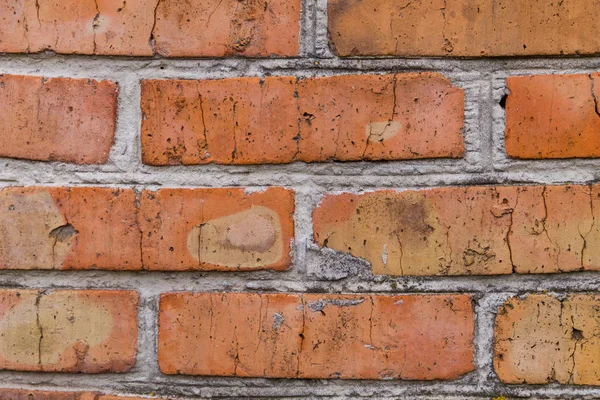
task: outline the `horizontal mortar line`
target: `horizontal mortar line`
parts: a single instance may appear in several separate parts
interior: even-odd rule
[[[6,288],[87,289],[116,289],[139,290],[151,296],[170,291],[205,291],[294,292],[313,292],[326,294],[347,293],[365,294],[370,293],[392,294],[445,293],[458,294],[462,293],[511,295],[550,291],[559,293],[566,292],[594,292],[599,291],[597,282],[600,277],[599,272],[587,272],[541,275],[512,275],[445,277],[376,277],[372,280],[356,278],[334,281],[307,279],[305,275],[282,272],[288,276],[279,276],[273,272],[166,272],[74,271],[54,271],[2,270],[0,274],[0,286]]]
[[[9,72],[13,70],[18,73],[71,72],[78,75],[92,72],[94,76],[114,76],[126,74],[149,78],[149,74],[164,77],[174,73],[183,73],[187,76],[222,75],[249,72],[260,76],[265,70],[289,72],[295,75],[307,72],[314,73],[318,71],[329,72],[359,71],[364,72],[401,72],[405,70],[442,71],[461,73],[490,73],[497,76],[506,73],[523,71],[560,72],[594,71],[599,70],[600,56],[564,58],[541,57],[531,58],[521,58],[448,59],[440,58],[362,58],[358,59],[324,58],[260,59],[231,58],[215,59],[185,59],[141,58],[55,55],[46,54],[30,55],[15,55],[0,55],[0,72]]]
[[[97,171],[61,165],[46,166],[34,163],[4,163],[4,167],[0,174],[0,182],[22,182],[28,184],[34,182],[47,185],[95,183],[99,185],[149,185],[181,187],[196,186],[200,183],[212,186],[235,180],[237,186],[251,185],[256,181],[258,186],[273,186],[283,183],[290,185],[340,183],[346,186],[358,183],[373,186],[417,181],[419,185],[430,185],[432,180],[449,179],[448,185],[434,183],[434,185],[447,186],[454,185],[458,182],[470,183],[479,181],[483,183],[498,184],[528,182],[533,178],[539,177],[541,182],[572,182],[573,175],[587,175],[586,181],[594,180],[599,174],[600,159],[585,165],[570,165],[547,163],[537,169],[527,165],[511,169],[484,171],[483,167],[461,166],[412,165],[387,167],[383,164],[353,166],[340,164],[331,164],[325,168],[329,171],[306,171],[309,167],[297,164],[291,165],[257,166],[253,168],[234,166],[206,167],[206,171],[202,166],[188,167],[174,167],[148,173],[144,171],[128,172]]]
[[[102,385],[106,393],[138,394],[147,395],[149,391],[159,395],[188,396],[198,398],[198,390],[202,390],[208,395],[225,392],[225,396],[248,394],[281,396],[281,391],[285,389],[286,396],[301,396],[316,395],[329,397],[342,394],[346,391],[353,391],[355,387],[367,397],[381,393],[401,395],[424,396],[428,394],[445,395],[488,396],[492,395],[539,396],[596,396],[600,394],[600,388],[570,385],[524,385],[512,386],[490,381],[485,387],[454,382],[428,381],[418,381],[323,380],[239,378],[189,377],[188,378],[163,376],[142,381],[131,381],[116,379],[114,375],[103,377],[95,377],[91,375],[78,374],[77,378],[52,373],[50,377],[37,373],[28,375],[17,373],[1,372],[2,387],[10,388],[24,381],[29,389],[80,391],[97,389],[97,385]],[[39,379],[41,383],[39,386],[30,381]],[[12,379],[14,383],[8,381]]]

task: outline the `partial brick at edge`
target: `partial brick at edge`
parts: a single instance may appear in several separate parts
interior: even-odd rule
[[[68,0],[59,1],[49,0],[12,0],[0,3],[0,53],[33,53],[48,50],[63,54],[143,56],[159,55],[169,57],[220,57],[243,56],[249,57],[296,56],[299,51],[300,17],[301,9],[300,0],[256,0],[250,1],[226,0],[182,1],[164,0],[90,1]]]
[[[375,274],[428,276],[437,275],[487,275],[519,273],[552,273],[590,270],[600,271],[600,223],[600,185],[573,186],[511,186],[453,187],[402,191],[382,190],[358,195],[349,193],[326,195],[313,212],[314,238],[318,245],[351,254],[369,261]]]
[[[111,395],[105,395],[98,392],[79,392],[30,390],[22,389],[12,389],[0,389],[0,400],[142,400],[147,399],[162,400],[155,397],[135,397]]]
[[[170,293],[161,295],[159,317],[158,359],[162,373],[214,376],[327,379],[331,378],[361,379],[448,380],[457,378],[473,370],[474,315],[471,295],[458,295],[278,294],[232,293]]]
[[[555,382],[562,384],[591,385],[600,385],[600,366],[598,362],[598,351],[600,340],[597,333],[600,329],[600,320],[597,313],[600,308],[600,296],[596,294],[569,294],[563,298],[548,294],[531,294],[525,297],[511,297],[499,308],[495,323],[494,366],[500,381],[511,384],[545,384]]]
[[[207,164],[278,164],[294,162],[365,161],[463,157],[464,141],[461,130],[464,118],[464,92],[443,76],[434,72],[378,75],[352,75],[296,79],[289,76],[258,78],[240,78],[213,80],[151,80],[142,82],[142,157],[145,164],[157,166]]]
[[[600,157],[600,107],[598,103],[600,96],[600,73],[591,74],[516,76],[507,78],[509,93],[506,103],[506,121],[505,144],[507,155],[512,158],[533,159],[596,158]]]
[[[48,78],[29,76],[0,75],[0,118],[0,157],[8,157],[32,160],[53,161],[81,164],[104,164],[108,159],[115,135],[118,88],[115,82],[64,78]]]
[[[596,1],[554,1],[520,0],[517,7],[512,0],[434,0],[412,1],[382,0],[328,0],[328,29],[333,52],[340,56],[448,56],[453,57],[516,56],[596,54],[600,52],[600,28],[597,22],[600,16],[600,3]]]
[[[125,372],[132,368],[136,362],[138,336],[137,311],[139,295],[133,291],[87,290],[39,290],[1,289],[0,297],[0,370],[97,373],[106,372]]]

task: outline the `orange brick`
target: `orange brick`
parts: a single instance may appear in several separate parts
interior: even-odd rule
[[[104,188],[65,188],[30,187],[26,188],[3,188],[0,193],[0,269],[141,269],[140,234],[137,222],[136,195],[133,190],[127,190]]]
[[[334,53],[340,56],[446,56],[464,57],[497,56],[562,55],[597,54],[600,50],[600,29],[595,22],[600,16],[600,3],[592,1],[563,1],[551,2],[536,0],[521,0],[517,8],[512,0],[483,0],[479,1],[461,0],[448,1],[441,0],[406,1],[384,0],[328,0],[329,35]],[[582,30],[581,26],[590,27]]]
[[[106,164],[114,139],[118,90],[117,83],[84,79],[54,78],[46,79],[41,77],[0,75],[0,109],[11,110],[0,114],[0,133],[3,145],[0,149],[0,156],[33,160],[54,161],[83,164]]]
[[[161,400],[157,398],[139,397],[127,397],[111,395],[104,395],[94,392],[71,392],[49,391],[33,391],[21,389],[0,389],[0,400],[139,400],[148,399]]]
[[[281,188],[270,188],[264,191],[246,194],[243,189],[164,189],[156,192],[144,191],[140,202],[143,262],[146,269],[156,270],[227,270],[286,269],[291,263],[290,250],[294,235],[294,192]]]
[[[282,294],[226,293],[171,293],[162,295],[160,304],[158,357],[161,370],[167,374],[291,378],[392,379],[422,380],[453,379],[473,370],[473,339],[474,319],[471,297],[467,295],[404,295],[400,296],[372,295]]]
[[[151,165],[234,164],[289,163],[297,160],[307,162],[418,159],[428,158],[463,157],[464,142],[461,130],[463,123],[464,93],[439,74],[424,74],[357,75],[299,79],[290,77],[242,78],[194,81],[170,80],[151,80],[142,82],[142,155],[144,163]]]
[[[105,372],[125,372],[134,366],[137,350],[137,314],[138,296],[136,292],[128,291],[115,291],[63,290],[46,292],[39,290],[4,289],[0,291],[0,335],[3,339],[0,343],[0,370],[98,373]]]
[[[600,94],[600,73],[586,75],[582,74],[574,75],[547,75],[508,77],[507,82],[510,92],[506,104],[506,127],[505,140],[506,150],[509,157],[526,159],[581,158],[600,157],[600,109],[596,101]]]
[[[255,57],[280,56],[297,56],[299,51],[300,11],[301,7],[300,0],[254,0],[241,2],[237,0],[218,0],[186,2],[175,0],[161,0],[156,10],[156,23],[153,33],[157,53],[169,57],[189,57],[193,56],[212,57],[237,56]]]
[[[95,393],[85,392],[70,392],[48,391],[33,391],[22,389],[0,389],[0,400],[96,400],[97,397]]]
[[[64,54],[83,54],[149,56],[156,54],[177,57],[215,57],[241,55],[250,57],[283,56],[294,56],[298,54],[299,42],[300,0],[257,0],[242,2],[235,0],[212,0],[200,2],[183,2],[171,0],[107,0],[85,1],[15,0],[0,4],[0,52],[17,53],[30,53],[50,50]]]
[[[513,383],[542,384],[552,382],[564,384],[591,385],[600,385],[600,368],[597,364],[598,349],[600,341],[596,334],[600,328],[600,319],[598,312],[600,305],[600,295],[572,294],[562,300],[552,295],[530,295],[525,298],[510,298],[499,310],[495,326],[494,366],[499,377],[504,383]]]
[[[600,216],[600,185],[589,186],[459,187],[397,192],[391,191],[380,191],[357,195],[346,193],[338,195],[327,195],[313,211],[314,239],[321,246],[349,253],[370,262],[375,274],[398,275],[477,275],[523,273],[549,273],[588,270],[600,270],[600,249],[592,244],[600,240],[600,227],[595,222]]]

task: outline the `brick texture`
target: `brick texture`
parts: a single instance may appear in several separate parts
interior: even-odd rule
[[[273,188],[260,192],[246,194],[243,189],[179,189],[148,191],[138,194],[130,189],[90,188],[30,188],[7,188],[0,190],[0,269],[41,269],[178,270],[225,270],[286,269],[291,262],[291,244],[294,234],[293,222],[294,192],[280,188]]]
[[[464,145],[462,135],[464,100],[463,91],[438,74],[424,73],[420,74],[357,75],[299,79],[290,77],[243,78],[195,81],[154,80],[142,82],[142,155],[144,163],[151,165],[234,164],[289,163],[295,161],[313,162],[336,161],[386,160],[462,157]]]
[[[293,217],[294,207],[294,192],[281,188],[271,188],[261,192],[246,194],[243,189],[165,189],[155,192],[143,191],[140,203],[143,259],[145,268],[155,270],[253,270],[266,268],[280,270],[286,269],[291,263],[290,251],[294,233]]]
[[[293,56],[298,54],[300,0],[255,0],[243,2],[236,0],[212,0],[200,2],[184,2],[173,0],[108,0],[86,1],[70,0],[58,2],[50,0],[15,0],[0,4],[0,52],[15,53],[31,53],[49,50],[64,54],[83,54],[149,56],[156,54],[164,56],[216,57],[238,55],[253,57],[277,56]]]
[[[114,82],[83,79],[55,78],[47,78],[28,76],[0,75],[0,109],[6,110],[0,114],[0,156],[33,160],[54,161],[82,164],[102,164],[107,161],[114,138],[115,131],[118,87]]]
[[[521,273],[549,273],[588,270],[600,270],[600,251],[590,244],[600,240],[600,227],[596,223],[600,206],[600,186],[460,187],[401,192],[379,191],[358,195],[346,193],[338,195],[326,195],[313,213],[314,233],[315,241],[321,246],[349,253],[370,261],[374,274],[401,275],[479,275]]]
[[[463,57],[496,56],[563,55],[592,54],[600,52],[600,29],[594,21],[600,16],[600,4],[592,1],[556,1],[522,0],[516,8],[511,0],[487,0],[479,1],[457,0],[453,1],[435,0],[414,1],[374,0],[367,2],[360,0],[328,0],[329,35],[334,53],[341,56],[448,56]],[[581,29],[582,25],[591,29]]]
[[[598,314],[600,307],[600,296],[587,294],[570,294],[564,300],[551,295],[539,294],[521,298],[510,298],[499,310],[495,327],[494,365],[499,378],[506,383],[518,383],[541,384],[553,382],[582,385],[600,385],[600,368],[597,364],[598,347],[600,343],[597,333],[600,328],[600,318]]]
[[[0,289],[0,369],[7,370],[99,373],[104,372],[125,372],[134,366],[137,350],[137,313],[138,297],[137,293],[128,291],[86,291],[64,290],[47,292],[39,290]]]
[[[6,269],[141,269],[140,234],[137,224],[136,193],[132,190],[101,188],[55,188],[29,187],[27,188],[4,188],[0,192],[0,268]]]
[[[473,369],[473,342],[474,318],[470,295],[406,295],[400,296],[368,295],[207,293],[171,293],[161,295],[159,322],[159,366],[165,374],[178,374],[253,377],[369,379],[401,379],[418,380],[453,379]]]
[[[600,74],[519,76],[506,78],[510,93],[506,102],[506,126],[505,145],[508,157],[530,159],[551,159],[555,158],[600,157],[600,110],[597,99],[600,95]]]
[[[122,396],[106,395],[96,392],[73,392],[51,391],[30,390],[18,389],[0,389],[0,400],[137,400],[148,399],[150,397],[126,397]],[[150,399],[161,400],[155,397],[150,398]]]

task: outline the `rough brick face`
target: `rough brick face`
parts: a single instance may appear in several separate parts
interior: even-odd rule
[[[505,383],[519,383],[540,384],[554,382],[565,384],[592,385],[600,385],[600,368],[597,363],[598,347],[600,343],[597,333],[600,328],[600,318],[598,312],[600,308],[600,299],[599,295],[581,294],[571,294],[562,300],[552,295],[530,295],[525,298],[511,298],[500,308],[496,319],[495,332],[494,365],[499,378]]]
[[[85,291],[63,290],[50,292],[31,290],[5,289],[0,292],[0,369],[24,371],[45,371],[94,373],[107,372],[125,372],[134,366],[137,349],[137,311],[138,297],[137,293],[128,291]]]
[[[0,4],[0,52],[17,53],[31,53],[49,50],[64,54],[84,54],[150,56],[156,53],[165,56],[221,57],[227,55],[240,55],[252,57],[277,55],[282,56],[296,56],[299,48],[298,42],[300,11],[300,0],[279,0],[275,1],[257,0],[242,2],[235,0],[218,0],[186,2],[166,0],[82,0],[58,1],[46,0],[15,0]]]
[[[600,109],[596,100],[600,95],[600,74],[518,76],[506,78],[510,93],[506,102],[506,126],[505,145],[508,157],[528,159],[540,159],[590,157],[600,157]]]
[[[411,74],[344,76],[298,79],[291,77],[241,78],[217,80],[189,81],[155,80],[142,82],[142,132],[143,162],[150,165],[233,164],[289,163],[293,161],[309,162],[418,159],[425,158],[462,157],[464,144],[462,134],[464,93],[439,74]]]
[[[600,237],[600,227],[595,223],[600,205],[600,187],[595,186],[550,186],[446,188],[404,192],[380,191],[358,195],[351,194],[327,195],[313,212],[314,234],[318,245],[346,252],[369,261],[375,274],[401,275],[477,275],[523,273],[550,273],[600,269],[600,253],[594,244]]]
[[[292,191],[278,188],[247,194],[241,189],[174,189],[144,192],[139,195],[131,189],[87,188],[30,188],[7,188],[0,190],[0,269],[95,269],[128,270],[150,269],[155,270],[225,270],[286,269],[291,263],[290,251],[294,232],[293,226],[294,196]]]
[[[341,56],[454,56],[458,57],[592,54],[600,51],[600,29],[595,22],[600,14],[600,3],[592,1],[559,1],[521,0],[517,8],[511,0],[485,0],[476,2],[465,0],[446,1],[441,0],[408,1],[400,2],[393,0],[328,0],[329,35],[334,52]],[[581,29],[582,25],[590,29]]]
[[[406,295],[402,296],[366,295],[211,293],[172,293],[161,295],[159,322],[159,365],[165,374],[179,374],[252,377],[370,379],[407,379],[412,380],[453,379],[473,369],[473,340],[474,318],[470,295]]]
[[[282,188],[271,188],[261,192],[246,194],[243,189],[165,189],[155,192],[143,191],[140,202],[142,245],[144,267],[148,269],[173,270],[251,270],[267,268],[281,270],[286,269],[291,261],[290,253],[294,232],[293,224],[294,198],[293,192]]]
[[[31,187],[27,188],[5,188],[0,191],[0,268],[6,269],[141,269],[140,236],[137,224],[136,193],[132,190],[126,190],[103,188],[52,188]]]
[[[0,389],[0,400],[139,400],[148,399],[148,397],[125,397],[121,396],[105,395],[95,392],[72,392],[27,390],[21,389]],[[161,400],[155,397],[151,397],[156,400]]]
[[[115,131],[118,87],[114,82],[83,79],[55,78],[46,79],[41,77],[4,75],[0,75],[0,109],[7,111],[0,113],[0,156],[33,160],[54,161],[82,164],[102,164],[107,161],[114,138]]]

